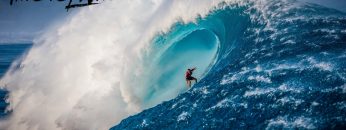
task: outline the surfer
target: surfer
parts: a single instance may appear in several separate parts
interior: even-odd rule
[[[185,74],[186,82],[188,87],[190,88],[191,86],[191,80],[195,80],[195,84],[197,81],[198,80],[194,77],[192,77],[192,75],[193,71],[197,68],[195,67],[191,69],[187,69],[186,73]]]

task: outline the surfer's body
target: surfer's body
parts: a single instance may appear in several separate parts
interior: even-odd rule
[[[196,83],[197,81],[198,80],[194,77],[192,77],[192,75],[193,71],[197,68],[193,68],[191,69],[187,69],[186,73],[185,74],[186,82],[188,87],[190,88],[191,86],[191,80],[195,80]]]

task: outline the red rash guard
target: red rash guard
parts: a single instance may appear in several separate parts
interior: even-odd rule
[[[192,73],[193,69],[189,69],[186,71],[185,78],[188,78],[192,76]]]

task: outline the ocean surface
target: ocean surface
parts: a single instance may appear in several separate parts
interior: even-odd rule
[[[4,44],[0,44],[0,78],[4,76],[4,75],[10,67],[12,63],[13,62],[17,59],[19,59],[22,54],[32,46],[32,44],[30,43],[8,43]],[[8,105],[7,101],[6,103],[7,94],[8,96],[8,91],[4,89],[0,89],[0,118],[5,116],[9,114],[6,112],[6,108]],[[0,86],[2,88],[6,86]]]

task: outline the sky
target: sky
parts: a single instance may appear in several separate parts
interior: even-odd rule
[[[14,1],[13,5],[9,5],[11,0],[0,0],[0,43],[21,43],[30,42],[38,35],[43,32],[43,30],[51,25],[55,22],[65,18],[78,10],[79,9],[73,9],[67,12],[65,7],[68,3],[68,0],[51,0],[44,0],[36,2],[33,2],[33,0],[25,1],[20,1],[16,2]],[[301,1],[314,3],[333,8],[346,12],[346,0],[299,0]]]
[[[1,0],[0,3],[0,43],[17,42],[27,42],[32,41],[33,38],[40,33],[47,27],[56,21],[64,18],[69,15],[75,11],[71,11],[67,12],[64,7],[67,5],[67,1],[62,1],[60,2],[56,0],[51,1],[49,0],[44,0],[36,2],[31,2],[34,0],[24,1],[14,1],[13,5],[10,5],[10,0]]]

